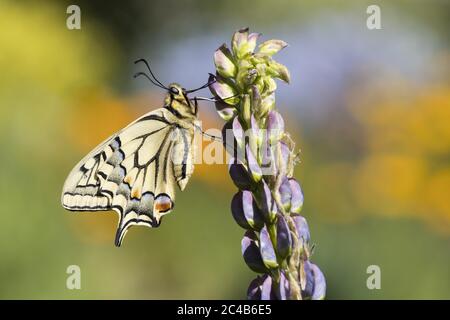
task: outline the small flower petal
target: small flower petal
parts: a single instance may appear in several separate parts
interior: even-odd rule
[[[244,94],[243,97],[241,105],[241,111],[242,117],[246,124],[250,123],[251,113],[251,104],[250,97],[248,94]]]
[[[248,288],[247,293],[247,299],[250,300],[261,300],[261,290],[264,279],[265,279],[264,276],[258,276],[253,280],[252,280]],[[266,277],[268,276],[266,275],[265,275]]]
[[[261,166],[263,174],[266,176],[273,177],[275,176],[277,171],[275,157],[272,146],[271,145],[268,139],[267,134],[264,134],[262,143],[260,149]]]
[[[266,226],[265,226],[261,229],[260,234],[260,251],[262,259],[265,265],[269,268],[274,268],[278,267],[275,251]]]
[[[274,296],[274,294],[272,291],[272,278],[269,276],[267,274],[263,281],[261,288],[261,300],[273,300]]]
[[[283,215],[279,214],[277,220],[277,251],[279,256],[284,259],[288,257],[290,255],[292,247],[292,237],[287,223]]]
[[[303,240],[306,244],[310,242],[310,233],[308,225],[306,220],[303,216],[297,215],[291,215],[292,218],[296,227],[297,235],[299,239],[299,240]]]
[[[223,120],[228,121],[234,117],[237,113],[237,109],[234,107],[222,101],[217,101],[219,102],[215,102],[216,111],[217,111],[219,115]]]
[[[249,141],[250,147],[254,155],[258,155],[258,151],[260,147],[262,142],[263,134],[259,127],[258,123],[253,114],[252,113],[250,120]],[[257,157],[259,162],[259,157]]]
[[[239,146],[239,147],[243,148],[244,147],[245,139],[245,135],[244,130],[239,120],[239,117],[235,117],[233,120],[232,124],[232,128],[234,136]]]
[[[258,208],[254,200],[251,192],[247,190],[243,190],[235,194],[232,200],[231,207],[232,213],[235,220],[239,225],[245,229],[249,229],[260,230],[264,225],[262,214]]]
[[[238,63],[238,70],[237,74],[235,78],[238,85],[240,89],[243,89],[252,84],[255,80],[257,76],[258,76],[257,71],[251,63],[245,59],[243,60],[239,60]]]
[[[231,209],[233,217],[238,224],[239,225],[243,228],[249,230],[247,229],[251,229],[251,226],[247,220],[244,210],[244,203],[247,199],[244,199],[244,192],[249,194],[249,191],[240,191],[234,195],[231,202]],[[250,192],[250,197],[252,197],[251,194]]]
[[[273,110],[269,112],[267,120],[267,128],[269,139],[271,143],[274,143],[278,141],[283,137],[284,133],[284,121],[282,117],[278,112]]]
[[[314,275],[312,267],[312,263],[308,261],[303,261],[303,272],[300,273],[302,286],[302,297],[309,298],[311,298],[313,294],[314,288]]]
[[[256,45],[258,38],[262,35],[259,33],[250,33],[247,39],[248,43],[248,50],[251,52],[253,52],[256,47]]]
[[[235,88],[228,82],[223,78],[219,76],[216,76],[216,82],[212,83],[209,87],[209,88],[213,95],[217,96],[218,97],[224,102],[227,104],[231,105],[235,105],[239,102],[239,98],[236,96],[237,92]]]
[[[249,172],[255,183],[261,181],[262,177],[262,171],[256,159],[251,150],[249,145],[247,145],[246,148],[246,158],[248,166]]]
[[[236,186],[237,187],[242,190],[249,189],[252,187],[253,181],[251,177],[249,175],[247,169],[242,163],[237,160],[233,158],[232,158],[229,165],[229,172],[231,179],[232,177],[233,182]]]
[[[264,273],[268,271],[263,261],[261,256],[260,249],[256,242],[256,237],[252,231],[247,231],[244,236],[241,243],[241,247],[242,253],[244,260],[250,269],[258,273]]]
[[[262,100],[260,92],[257,86],[253,85],[251,87],[251,98],[252,110],[253,110],[258,114],[260,109]]]
[[[285,275],[285,273],[283,270],[280,274],[279,285],[276,292],[276,295],[279,300],[288,300],[290,296],[290,291],[289,282]]]
[[[292,178],[288,180],[290,185],[291,191],[291,212],[296,213],[300,213],[300,212],[302,208],[304,199],[302,190],[301,189],[300,184],[293,178]]]
[[[235,32],[232,38],[232,49],[234,53],[234,54],[239,60],[243,57],[248,53],[250,53],[250,46],[248,43],[248,28],[245,28]]]
[[[289,71],[286,66],[273,60],[271,60],[267,68],[267,72],[271,75],[287,83],[290,83],[290,75]]]
[[[281,198],[281,202],[283,205],[284,209],[288,212],[290,211],[291,201],[291,190],[289,180],[286,178],[284,178],[279,189],[280,196]]]
[[[326,292],[326,281],[324,276],[320,269],[314,264],[312,264],[312,269],[314,276],[314,288],[312,296],[312,300],[322,300],[325,298]]]
[[[214,61],[216,68],[217,71],[222,77],[229,78],[235,77],[237,72],[237,68],[233,60],[232,54],[225,44],[224,44],[216,50],[214,54]]]
[[[259,110],[257,110],[257,114],[255,115],[259,118],[262,118],[266,116],[268,112],[274,109],[275,105],[275,94],[273,93],[267,96],[262,99],[260,105]]]
[[[272,198],[270,189],[265,181],[263,179],[262,187],[260,183],[256,192],[255,199],[257,203],[259,208],[263,214],[264,218],[268,223],[272,223],[276,218],[277,210],[276,204],[273,198]]]
[[[273,40],[268,40],[260,44],[258,53],[260,54],[267,55],[271,56],[288,46],[289,45],[285,42],[281,40],[271,39]]]
[[[264,81],[265,88],[264,91],[270,94],[271,93],[272,93],[277,89],[277,85],[274,79],[269,77],[265,77],[263,81]]]

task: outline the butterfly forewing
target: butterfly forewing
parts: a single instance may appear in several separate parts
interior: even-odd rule
[[[175,195],[175,184],[179,184],[180,190],[184,188],[193,171],[193,125],[189,120],[181,119],[165,108],[161,108],[143,116],[103,142],[76,165],[65,182],[62,195],[62,203],[65,208],[74,211],[82,211],[115,210],[120,216],[116,237],[116,245],[120,245],[128,228],[133,225],[143,225],[151,227],[159,226],[162,216],[173,210]]]

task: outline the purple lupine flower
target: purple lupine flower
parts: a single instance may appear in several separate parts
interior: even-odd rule
[[[260,252],[260,248],[258,247],[257,238],[253,231],[247,231],[244,236],[241,243],[242,254],[244,258],[244,260],[251,270],[258,273],[262,273],[269,272],[263,260],[262,256]]]
[[[262,275],[257,276],[249,285],[247,293],[248,299],[266,300],[271,299],[324,299],[326,290],[325,277],[318,267],[310,261],[310,232],[305,218],[299,215],[303,205],[303,193],[299,183],[293,176],[296,155],[291,138],[285,130],[285,121],[276,109],[275,102],[276,78],[288,83],[291,77],[287,68],[273,59],[273,55],[288,45],[282,40],[267,40],[257,47],[256,42],[260,35],[256,33],[249,33],[248,28],[237,31],[233,36],[230,50],[224,43],[214,54],[216,74],[210,76],[210,82],[215,79],[209,88],[217,100],[216,107],[219,114],[226,122],[222,131],[225,149],[233,156],[229,166],[229,173],[238,190],[231,202],[232,215],[239,226],[246,230],[241,243],[242,253],[245,262],[251,270]]]
[[[239,189],[244,190],[248,189],[251,187],[252,183],[251,177],[249,175],[246,168],[241,162],[236,159],[232,158],[230,162],[229,167],[229,173],[234,183]]]
[[[321,300],[325,298],[326,290],[326,283],[325,278],[322,272],[321,271],[317,266],[318,265],[313,264],[312,266],[312,270],[314,275],[314,288],[313,293],[311,297],[312,300]]]
[[[292,240],[292,236],[287,222],[285,218],[282,214],[278,214],[277,219],[276,227],[277,231],[277,251],[279,256],[283,259],[287,258],[290,254],[292,250],[293,241]]]
[[[276,294],[278,299],[281,300],[285,300],[289,299],[290,295],[290,291],[289,282],[285,275],[285,273],[283,270],[280,275],[279,284],[277,288],[276,289]]]
[[[274,268],[278,267],[278,265],[276,253],[267,226],[265,226],[261,229],[259,238],[260,250],[261,256],[265,265],[269,268]]]
[[[267,131],[269,139],[270,142],[273,143],[278,141],[283,137],[284,131],[284,121],[280,114],[279,113],[275,111],[271,111],[268,115],[267,120]]]
[[[251,149],[249,144],[247,144],[245,148],[246,158],[246,159],[251,176],[256,183],[260,181],[262,178],[262,170],[256,158]]]
[[[258,276],[253,280],[252,280],[248,288],[247,293],[247,298],[250,300],[261,300],[261,287],[264,279],[260,276]]]
[[[279,189],[280,194],[281,198],[281,201],[285,210],[285,211],[289,212],[291,207],[292,197],[292,191],[290,182],[288,178],[284,178]]]
[[[324,276],[320,269],[314,264],[309,261],[304,261],[304,270],[306,277],[305,285],[302,289],[302,295],[306,298],[317,300],[323,299],[325,296],[326,287],[325,280]]]
[[[273,223],[276,217],[278,211],[275,200],[272,196],[271,191],[268,185],[265,181],[262,181],[262,184],[259,184],[258,189],[254,192],[255,198],[262,213],[267,223]]]
[[[261,286],[261,300],[273,300],[274,298],[274,294],[272,289],[273,287],[273,281],[271,276],[267,275],[264,280]]]
[[[237,223],[243,228],[247,230],[254,230],[259,231],[264,225],[263,217],[261,212],[257,206],[255,201],[251,192],[247,190],[243,190],[236,193],[232,200],[231,206],[231,210],[234,218]]]
[[[291,192],[291,212],[295,213],[299,213],[301,211],[303,204],[303,194],[299,183],[293,178],[292,177],[289,181]]]

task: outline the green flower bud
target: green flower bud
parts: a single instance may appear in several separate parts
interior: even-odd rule
[[[256,45],[258,38],[262,35],[259,33],[251,33],[248,37],[248,50],[251,52],[253,52],[256,46]]]
[[[268,113],[269,112],[274,109],[275,105],[275,93],[273,93],[269,95],[262,99],[260,106],[260,109],[258,114],[259,118],[261,118],[265,117]]]
[[[269,63],[271,59],[270,56],[265,55],[258,53],[256,53],[249,57],[249,61],[254,65],[263,64],[267,64]]]
[[[235,76],[237,72],[237,68],[233,60],[232,54],[225,44],[224,44],[216,50],[214,54],[214,62],[218,73],[223,77],[227,78],[231,78]]]
[[[274,92],[277,88],[277,85],[274,79],[270,77],[264,77],[263,82],[264,80],[265,88],[264,90],[269,93],[270,93]]]
[[[254,154],[259,165],[261,164],[259,153],[260,140],[262,140],[260,137],[261,135],[259,127],[256,120],[253,115],[251,115],[250,128],[251,129],[247,131],[249,139],[248,140],[248,144],[253,154]]]
[[[263,137],[263,133],[260,129],[259,125],[253,114],[252,113],[251,119],[251,123],[250,127],[251,131],[251,135],[250,144],[255,143],[255,146],[252,151],[254,151],[256,155],[262,143]],[[260,162],[259,159],[260,158],[258,155],[258,162]]]
[[[265,76],[267,72],[267,64],[263,62],[261,63],[256,64],[256,66],[255,66],[258,73],[258,75],[263,76]]]
[[[261,103],[262,99],[260,93],[260,92],[257,86],[253,85],[251,88],[251,99],[252,111],[257,113],[258,115],[258,111],[260,108]]]
[[[241,108],[242,116],[245,122],[245,123],[249,124],[250,123],[251,113],[251,106],[250,97],[247,93],[243,96]]]
[[[232,123],[232,126],[233,134],[239,147],[242,148],[244,147],[245,139],[245,133],[241,124],[239,120],[239,117],[235,117]]]
[[[271,56],[273,55],[284,48],[288,46],[289,45],[285,42],[281,40],[277,40],[273,39],[274,40],[270,40],[266,41],[259,45],[259,53],[265,55]]]
[[[251,43],[249,46],[248,39],[248,28],[245,28],[235,32],[232,38],[232,49],[234,53],[235,56],[239,59],[243,58],[246,54],[250,53]]]
[[[268,74],[269,74],[284,81],[284,82],[289,83],[290,81],[290,74],[286,66],[273,60],[271,62],[270,60],[267,70]]]
[[[240,60],[239,62],[239,66],[238,71],[236,77],[236,81],[238,85],[241,89],[243,89],[247,87],[253,83],[258,75],[257,71],[254,67],[249,61],[245,60]]]
[[[254,83],[254,84],[262,96],[263,94],[264,96],[265,91],[264,93],[264,82],[262,78],[261,77],[257,77]]]
[[[256,69],[252,69],[248,71],[248,75],[246,80],[247,80],[246,84],[249,85],[253,84],[258,76],[258,73]]]

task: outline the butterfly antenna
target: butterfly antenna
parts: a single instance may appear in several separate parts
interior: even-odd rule
[[[215,79],[213,80],[212,80],[198,88],[190,90],[187,90],[186,93],[190,93],[195,92],[208,87],[212,84],[216,82],[217,80]]]
[[[134,75],[134,78],[137,78],[139,76],[143,76],[147,78],[150,82],[154,84],[154,85],[163,89],[168,89],[164,87],[154,81],[145,73],[143,72],[139,72]]]
[[[147,60],[142,58],[143,59],[139,59],[134,62],[136,64],[140,62],[144,62],[147,68],[154,80],[158,83],[160,87],[165,89],[168,90],[168,88],[161,83],[156,77],[153,73],[151,69]],[[151,82],[155,84],[153,81]]]

